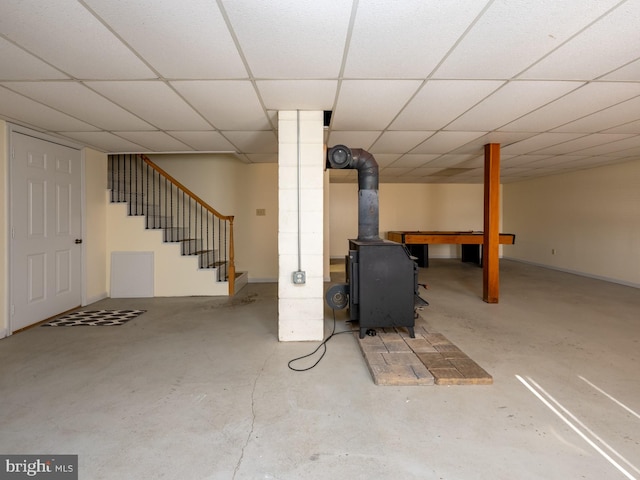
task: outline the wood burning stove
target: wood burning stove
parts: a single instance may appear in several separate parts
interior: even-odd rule
[[[418,265],[403,244],[381,239],[379,234],[378,166],[372,154],[360,149],[351,149],[341,144],[327,150],[327,168],[350,168],[358,170],[359,197],[358,216],[358,239],[349,239],[349,253],[346,259],[346,283],[332,286],[327,292],[326,299],[329,306],[338,309],[348,307],[350,320],[359,322],[359,336],[363,339],[367,331],[377,328],[402,327],[407,329],[411,337],[414,338],[415,310],[416,305],[427,305],[426,301],[420,298],[418,291]]]

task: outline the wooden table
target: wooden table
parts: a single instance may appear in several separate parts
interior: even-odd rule
[[[481,247],[484,242],[484,234],[480,231],[388,231],[386,239],[405,244],[409,250],[412,256],[416,256],[419,267],[428,267],[428,244],[458,244],[462,245],[462,261],[467,262],[476,263],[482,266],[482,258]],[[499,233],[499,244],[515,244],[515,234]]]

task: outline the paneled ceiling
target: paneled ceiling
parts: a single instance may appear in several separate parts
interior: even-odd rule
[[[126,0],[1,0],[0,5],[0,118],[107,152],[234,152],[244,162],[277,162],[277,110],[321,110],[334,112],[324,135],[329,146],[340,143],[370,151],[379,163],[382,182],[425,182],[482,183],[483,144],[502,144],[502,181],[509,182],[640,158],[640,0],[401,0]],[[356,171],[331,170],[332,182],[355,181]]]

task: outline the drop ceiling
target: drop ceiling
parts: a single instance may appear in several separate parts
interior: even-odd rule
[[[277,162],[277,111],[282,110],[318,110],[334,112],[324,135],[329,146],[340,143],[372,152],[379,163],[381,182],[416,183],[482,183],[483,144],[500,142],[503,183],[639,159],[640,149],[640,0],[539,0],[527,2],[508,0],[277,0],[140,0],[124,2],[109,0],[1,0],[0,5],[0,118],[105,152],[232,152],[245,163]],[[331,182],[351,182],[356,180],[356,171],[331,170]]]

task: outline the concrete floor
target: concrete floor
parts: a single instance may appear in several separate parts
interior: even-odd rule
[[[446,336],[495,377],[493,386],[375,387],[354,338],[349,333],[331,339],[326,356],[315,369],[300,374],[287,369],[288,360],[311,351],[316,343],[278,343],[276,284],[249,284],[233,300],[205,298],[106,299],[89,309],[147,308],[148,312],[122,327],[33,328],[0,341],[0,454],[79,454],[79,479],[579,479],[640,478],[640,290],[510,261],[501,261],[501,304],[489,305],[481,301],[482,269],[453,260],[432,260],[430,269],[421,269],[421,280],[431,284],[427,297],[431,305],[421,312],[431,329]],[[345,311],[339,311],[337,330],[345,329]],[[327,309],[327,329],[331,328],[331,311]]]

